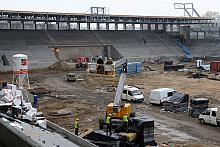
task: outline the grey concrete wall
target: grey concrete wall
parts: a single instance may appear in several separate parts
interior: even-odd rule
[[[94,57],[98,55],[98,56],[103,55],[103,47],[101,46],[94,46],[92,47],[60,47],[59,52],[59,56],[61,60],[65,60],[74,59],[74,58],[79,56]]]
[[[29,137],[23,134],[18,131],[13,127],[11,126],[6,122],[4,122],[1,118],[0,121],[0,131],[1,129],[0,136],[0,141],[6,145],[6,146],[11,147],[41,147],[41,145],[40,145],[34,141],[29,139]]]
[[[63,128],[62,128],[59,126],[47,120],[47,126],[56,132],[62,134],[66,135],[68,138],[68,139],[77,144],[81,146],[82,147],[99,147],[95,145],[84,139],[79,137],[68,131]]]

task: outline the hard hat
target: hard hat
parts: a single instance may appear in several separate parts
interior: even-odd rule
[[[79,121],[79,118],[76,118],[76,121]]]
[[[128,115],[128,113],[125,114]]]
[[[108,115],[111,116],[111,113]]]

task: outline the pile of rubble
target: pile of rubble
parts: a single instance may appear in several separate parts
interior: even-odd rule
[[[37,109],[33,107],[31,102],[29,102],[28,97],[27,91],[23,89],[18,89],[16,85],[5,83],[4,83],[0,89],[0,117],[6,117],[7,119],[14,120],[19,120],[27,122],[31,124],[34,124],[44,128],[46,128],[46,120],[42,112],[37,112]],[[32,97],[34,96],[30,94],[29,96],[33,96]]]

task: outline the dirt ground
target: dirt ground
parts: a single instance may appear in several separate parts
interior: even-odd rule
[[[144,94],[145,100],[143,103],[136,103],[132,104],[132,108],[136,113],[137,116],[146,116],[155,120],[155,135],[156,141],[160,144],[165,143],[171,146],[177,145],[179,147],[216,147],[220,146],[220,128],[218,127],[200,124],[197,118],[190,117],[187,113],[179,113],[163,112],[159,106],[152,106],[149,102],[149,94],[152,89],[164,87],[173,88],[178,92],[189,94],[192,97],[207,97],[211,101],[210,106],[215,106],[220,105],[220,81],[217,81],[205,79],[190,79],[186,73],[176,72],[164,72],[159,68],[155,71],[144,70],[141,75],[133,76],[128,76],[126,82],[127,85],[133,85],[139,87]],[[66,82],[66,75],[69,72],[45,70],[33,71],[30,75],[30,81],[32,86],[38,86],[43,87],[51,91],[51,94],[46,96],[41,97],[39,108],[39,110],[43,112],[47,119],[73,132],[72,124],[73,125],[74,118],[79,117],[80,129],[81,133],[89,128],[96,129],[98,128],[98,118],[105,115],[105,107],[108,103],[113,102],[114,98],[115,92],[107,92],[107,86],[117,86],[119,77],[105,76],[101,75],[91,74],[85,71],[70,71],[80,75],[81,80],[74,82]],[[12,76],[9,74],[0,73],[2,79],[10,80]],[[55,114],[66,114],[64,115],[53,115]]]

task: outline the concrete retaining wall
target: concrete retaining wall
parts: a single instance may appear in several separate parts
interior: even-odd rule
[[[68,131],[63,128],[62,128],[59,126],[47,120],[47,124],[48,128],[50,128],[54,130],[56,132],[64,135],[68,137],[69,140],[81,146],[82,147],[99,147],[95,145],[86,140],[79,137]]]
[[[34,141],[30,139],[29,138],[29,137],[24,134],[23,134],[17,130],[13,127],[11,126],[6,122],[4,122],[1,118],[0,121],[0,131],[1,129],[0,136],[0,142],[1,142],[7,146],[10,147],[41,147],[41,145],[40,145]]]

